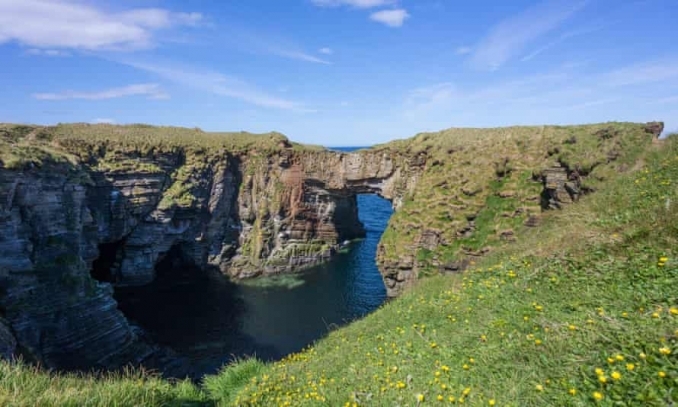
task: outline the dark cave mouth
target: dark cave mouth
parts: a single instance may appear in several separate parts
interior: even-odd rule
[[[99,256],[94,260],[90,271],[91,277],[98,281],[103,282],[113,283],[117,282],[117,275],[113,272],[119,267],[120,257],[126,240],[120,240],[118,241],[99,244],[98,248],[99,252]]]

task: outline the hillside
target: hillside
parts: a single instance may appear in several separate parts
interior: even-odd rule
[[[176,385],[144,373],[99,378],[57,375],[3,362],[0,371],[0,401],[8,405],[376,405],[412,406],[445,404],[538,406],[549,405],[669,405],[678,401],[674,388],[678,383],[678,311],[676,246],[678,235],[678,192],[674,184],[678,176],[678,140],[674,137],[655,142],[629,124],[608,124],[596,129],[597,139],[546,127],[544,144],[520,144],[512,134],[533,133],[535,128],[505,130],[504,136],[492,140],[506,156],[479,156],[485,145],[472,146],[480,131],[469,131],[467,138],[422,135],[375,149],[405,151],[411,159],[426,150],[426,173],[415,186],[416,201],[404,196],[401,207],[391,221],[380,256],[390,258],[421,242],[421,230],[433,230],[437,240],[430,248],[416,252],[416,273],[431,274],[366,318],[335,331],[304,352],[268,366],[251,360],[228,367],[219,375],[206,377],[201,387],[185,382]],[[560,206],[563,210],[540,212],[541,204],[527,198],[542,194],[545,174],[536,174],[512,163],[531,156],[544,171],[557,165],[583,177],[580,188],[593,194],[577,194],[575,205],[547,195],[544,204]],[[458,166],[466,169],[461,174],[483,173],[478,178],[492,183],[474,186],[468,176],[468,194],[444,183]],[[492,246],[492,250],[469,260],[464,273],[442,273],[464,268],[449,264],[461,251]],[[476,235],[458,235],[460,222],[469,222],[472,214]],[[512,217],[503,215],[531,205],[535,208]],[[536,213],[539,228],[524,224]],[[450,205],[465,205],[464,210],[450,211]],[[511,229],[517,239],[506,239],[506,230]],[[479,201],[485,211],[473,212]],[[454,145],[464,147],[458,155]]]

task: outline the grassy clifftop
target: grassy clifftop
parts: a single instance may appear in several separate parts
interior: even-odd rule
[[[318,150],[322,147],[291,143],[284,135],[274,132],[262,134],[255,134],[244,132],[206,132],[197,128],[163,127],[138,124],[129,125],[89,124],[61,124],[54,126],[43,126],[4,124],[0,123],[0,163],[7,168],[18,168],[27,164],[39,165],[44,161],[87,161],[93,157],[112,159],[115,154],[135,154],[140,158],[156,154],[185,152],[189,155],[217,155],[226,151],[237,153],[257,149],[264,151],[270,151],[288,147],[303,149]]]
[[[616,123],[603,123],[591,125],[571,126],[525,126],[490,129],[451,129],[435,133],[422,133],[410,139],[395,141],[374,148],[402,153],[425,161],[414,190],[404,197],[400,210],[395,213],[381,242],[380,262],[410,263],[412,257],[418,274],[432,274],[439,268],[464,259],[471,259],[505,243],[521,239],[526,229],[538,223],[543,207],[548,204],[544,189],[558,185],[545,185],[550,171],[570,182],[575,199],[588,192],[600,189],[620,173],[632,170],[639,157],[652,144],[656,124]],[[571,200],[561,190],[560,199]]]

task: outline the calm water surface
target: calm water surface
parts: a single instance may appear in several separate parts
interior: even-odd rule
[[[197,376],[215,372],[235,356],[256,355],[263,360],[275,360],[301,349],[327,334],[329,330],[363,316],[379,307],[386,300],[386,291],[375,263],[376,247],[392,213],[390,203],[374,195],[359,195],[358,199],[360,220],[365,224],[367,236],[364,240],[353,242],[346,253],[339,254],[330,262],[298,274],[256,279],[235,285],[222,278],[210,277],[194,270],[158,270],[158,277],[154,283],[143,287],[116,291],[120,309],[133,321],[142,327],[158,342],[173,348],[192,362],[192,373]]]

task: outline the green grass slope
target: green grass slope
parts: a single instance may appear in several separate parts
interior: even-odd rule
[[[228,367],[218,375],[206,377],[200,388],[187,383],[171,384],[149,375],[135,374],[94,379],[45,373],[20,365],[0,364],[0,405],[120,405],[381,406],[469,405],[478,406],[667,406],[678,402],[678,265],[676,250],[678,239],[678,137],[670,137],[639,157],[641,163],[564,210],[547,213],[539,226],[514,244],[505,246],[479,261],[466,273],[422,279],[412,290],[363,319],[333,332],[307,350],[270,365],[251,360]]]

